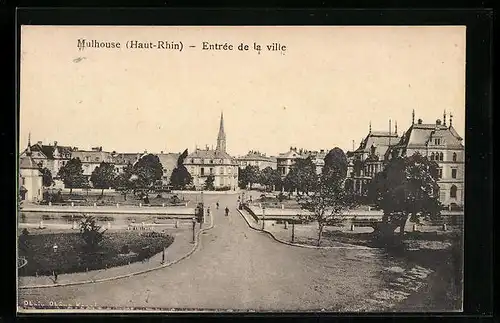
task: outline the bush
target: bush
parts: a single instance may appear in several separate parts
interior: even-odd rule
[[[181,202],[181,201],[177,195],[175,195],[170,198],[170,202],[173,204],[177,204]]]
[[[123,254],[129,254],[130,252],[130,247],[127,245],[123,245],[120,250],[120,253]]]

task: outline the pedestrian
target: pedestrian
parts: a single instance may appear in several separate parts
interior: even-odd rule
[[[165,249],[163,249],[162,255],[162,259],[161,264],[164,264],[165,260]]]
[[[219,209],[219,202],[217,201],[216,205],[216,209]]]
[[[210,206],[208,206],[207,209],[207,216],[210,216]]]
[[[57,283],[58,276],[56,271],[54,271],[54,283]]]
[[[225,209],[225,215],[228,216],[229,212],[229,210],[227,206]]]

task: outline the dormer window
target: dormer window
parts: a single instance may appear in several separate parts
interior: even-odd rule
[[[453,158],[452,156],[453,162],[455,162],[457,161],[457,154],[455,153],[453,153]]]
[[[434,144],[437,145],[441,145],[441,138],[435,138],[434,140]]]

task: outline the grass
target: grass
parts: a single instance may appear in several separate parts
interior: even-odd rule
[[[103,239],[97,251],[88,251],[84,242],[79,233],[62,233],[30,234],[20,240],[25,239],[27,247],[20,243],[19,254],[29,261],[20,271],[19,276],[51,275],[54,270],[59,274],[81,272],[88,270],[95,270],[113,267],[144,260],[160,252],[165,248],[171,245],[174,237],[153,232],[126,232],[106,232]],[[128,253],[122,254],[124,246],[128,246]],[[55,243],[58,247],[58,252],[52,250]]]

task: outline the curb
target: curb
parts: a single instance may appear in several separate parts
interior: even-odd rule
[[[240,214],[244,219],[248,226],[252,229],[258,232],[262,232],[268,234],[271,238],[280,243],[291,246],[310,249],[327,249],[325,250],[332,249],[347,249],[370,250],[376,250],[379,248],[373,248],[369,247],[352,245],[343,243],[346,246],[314,246],[302,244],[293,243],[289,242],[279,239],[272,233],[266,230],[258,229],[251,226],[251,225],[241,211],[241,210],[237,209]]]
[[[211,223],[210,227],[199,230],[196,236],[195,244],[191,250],[185,255],[178,259],[168,263],[159,266],[144,270],[123,275],[105,278],[94,280],[90,280],[66,283],[46,285],[38,285],[18,286],[19,289],[29,289],[46,288],[59,287],[80,285],[112,281],[139,275],[150,272],[160,269],[164,268],[169,267],[187,258],[193,254],[198,248],[200,241],[200,235],[204,232],[211,230],[214,226],[213,217],[211,217]]]

